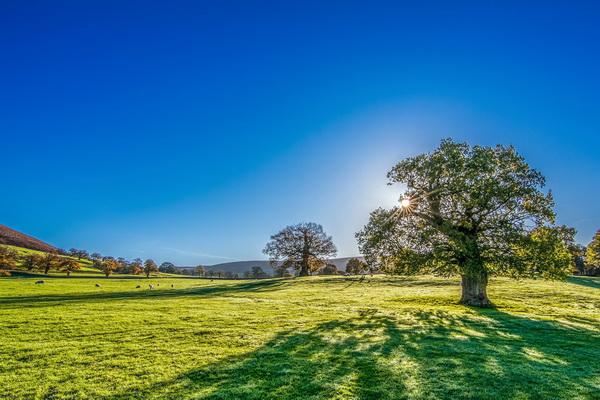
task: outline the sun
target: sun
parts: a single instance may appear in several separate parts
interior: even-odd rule
[[[400,202],[402,208],[409,208],[411,204],[411,202],[409,198],[402,198]]]

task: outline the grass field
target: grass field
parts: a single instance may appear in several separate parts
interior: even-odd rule
[[[32,278],[0,278],[0,398],[7,399],[163,399],[497,399],[585,399],[600,398],[600,279],[574,277],[565,283],[493,279],[489,292],[498,308],[483,310],[458,306],[459,282],[428,277],[404,278],[377,277],[360,281],[356,278],[332,277],[251,281],[215,281],[196,279],[82,278],[48,278],[45,285],[35,285]],[[152,291],[146,289],[149,282],[161,285]],[[144,289],[134,288],[140,282]]]

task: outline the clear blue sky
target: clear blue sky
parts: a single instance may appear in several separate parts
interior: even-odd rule
[[[512,144],[545,175],[557,201],[558,222],[577,227],[579,241],[586,244],[600,224],[600,9],[591,2],[543,2],[525,7],[518,2],[382,2],[126,1],[14,1],[3,1],[0,14],[0,127],[3,183],[0,187],[0,222],[65,248],[76,247],[129,258],[138,257],[189,264],[263,258],[261,251],[270,234],[288,224],[306,221],[320,222],[333,237],[342,257],[358,254],[353,234],[364,225],[372,208],[391,205],[402,189],[386,187],[385,172],[403,157],[433,149],[444,136],[481,144]]]

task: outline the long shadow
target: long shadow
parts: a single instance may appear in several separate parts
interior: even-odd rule
[[[131,291],[121,291],[115,292],[105,291],[101,288],[93,292],[65,294],[43,294],[31,296],[0,297],[0,306],[9,306],[11,305],[20,307],[24,306],[33,307],[37,306],[42,307],[50,305],[53,303],[74,302],[81,302],[99,300],[105,301],[110,300],[145,299],[150,298],[172,298],[188,296],[205,297],[219,295],[231,294],[243,292],[253,292],[277,290],[287,283],[285,279],[267,279],[248,282],[227,284],[179,289],[163,288],[157,287],[156,290],[151,290],[145,285],[141,288],[137,289],[132,285]]]
[[[207,399],[315,399],[344,398],[367,399],[495,399],[500,398],[545,399],[568,398],[586,399],[597,398],[600,370],[600,336],[597,331],[568,327],[552,322],[528,319],[495,310],[476,310],[471,314],[459,316],[440,311],[434,312],[416,311],[409,316],[395,317],[374,312],[362,313],[354,318],[327,322],[302,332],[288,331],[280,333],[258,350],[240,356],[230,357],[204,367],[185,372],[174,379],[108,397],[112,399],[138,398]]]
[[[600,289],[600,277],[590,277],[572,276],[567,279],[567,282],[571,283],[588,287],[596,288]]]

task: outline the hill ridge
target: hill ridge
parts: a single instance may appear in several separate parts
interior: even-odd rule
[[[0,224],[0,244],[16,246],[34,250],[37,250],[47,252],[52,252],[57,250],[57,248],[36,238],[20,232],[4,225]]]

